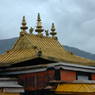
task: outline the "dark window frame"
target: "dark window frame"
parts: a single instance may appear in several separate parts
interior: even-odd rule
[[[83,76],[88,76],[88,80],[92,80],[91,75],[91,73],[85,72],[76,72],[76,80],[80,80],[78,79],[78,75]]]

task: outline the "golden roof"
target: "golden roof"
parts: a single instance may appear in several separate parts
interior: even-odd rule
[[[12,49],[1,55],[0,56],[0,65],[4,65],[8,64],[8,65],[21,62],[24,61],[29,60],[40,57],[46,59],[54,61],[59,61],[76,64],[87,65],[95,66],[95,61],[94,61],[87,59],[77,56],[76,56],[73,54],[65,50],[63,46],[58,42],[58,40],[52,37],[50,37],[42,35],[38,35],[38,34],[36,35],[32,33],[33,34],[30,34],[25,31],[27,29],[25,28],[20,32],[20,36],[16,42]],[[26,27],[26,23],[24,26],[25,27]],[[25,21],[25,16],[24,19]],[[23,27],[23,23],[22,26]]]
[[[65,93],[68,92],[66,93],[74,92],[72,93],[76,92],[78,93],[79,91],[79,93],[83,92],[81,93],[86,92],[95,92],[95,84],[91,84],[87,83],[89,84],[85,83],[73,83],[75,84],[71,83],[66,83],[68,84],[59,84],[56,89],[55,92],[58,93]]]
[[[1,65],[7,64],[11,64],[16,63],[27,60],[31,60],[31,59],[39,57],[51,60],[58,61],[69,62],[77,64],[86,65],[94,65],[93,63],[95,62],[84,58],[78,57],[80,56],[75,56],[75,55],[65,50],[58,41],[59,40],[55,40],[54,38],[42,36],[34,35],[30,34],[26,33],[28,34],[24,34],[24,36],[20,36],[16,42],[12,49],[1,55],[0,56],[0,63],[4,63]],[[41,56],[38,55],[39,52],[41,52]]]

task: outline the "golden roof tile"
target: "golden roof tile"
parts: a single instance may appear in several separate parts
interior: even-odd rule
[[[1,55],[0,56],[0,65],[4,65],[8,64],[8,65],[21,62],[26,60],[30,60],[34,58],[39,57],[38,53],[39,53],[40,51],[41,55],[40,57],[51,60],[58,61],[73,63],[74,64],[89,65],[95,66],[95,61],[94,61],[87,59],[77,56],[76,56],[73,54],[65,50],[62,45],[57,41],[59,40],[56,40],[50,37],[35,35],[26,33],[26,34],[23,35],[25,36],[20,36],[14,45],[12,49]]]

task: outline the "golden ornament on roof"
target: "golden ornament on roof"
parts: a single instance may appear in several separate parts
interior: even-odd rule
[[[41,21],[40,14],[38,12],[37,21],[37,25],[35,31],[39,34],[37,35],[42,35],[42,33],[44,30],[42,27],[42,22]]]
[[[52,25],[50,34],[52,37],[56,37],[55,36],[57,33],[56,34],[55,29],[56,31],[55,26],[53,22]]]

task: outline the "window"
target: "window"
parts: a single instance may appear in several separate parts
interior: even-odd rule
[[[60,70],[55,70],[55,80],[60,80]]]
[[[77,72],[77,80],[91,80],[91,76],[90,73],[82,72]]]

